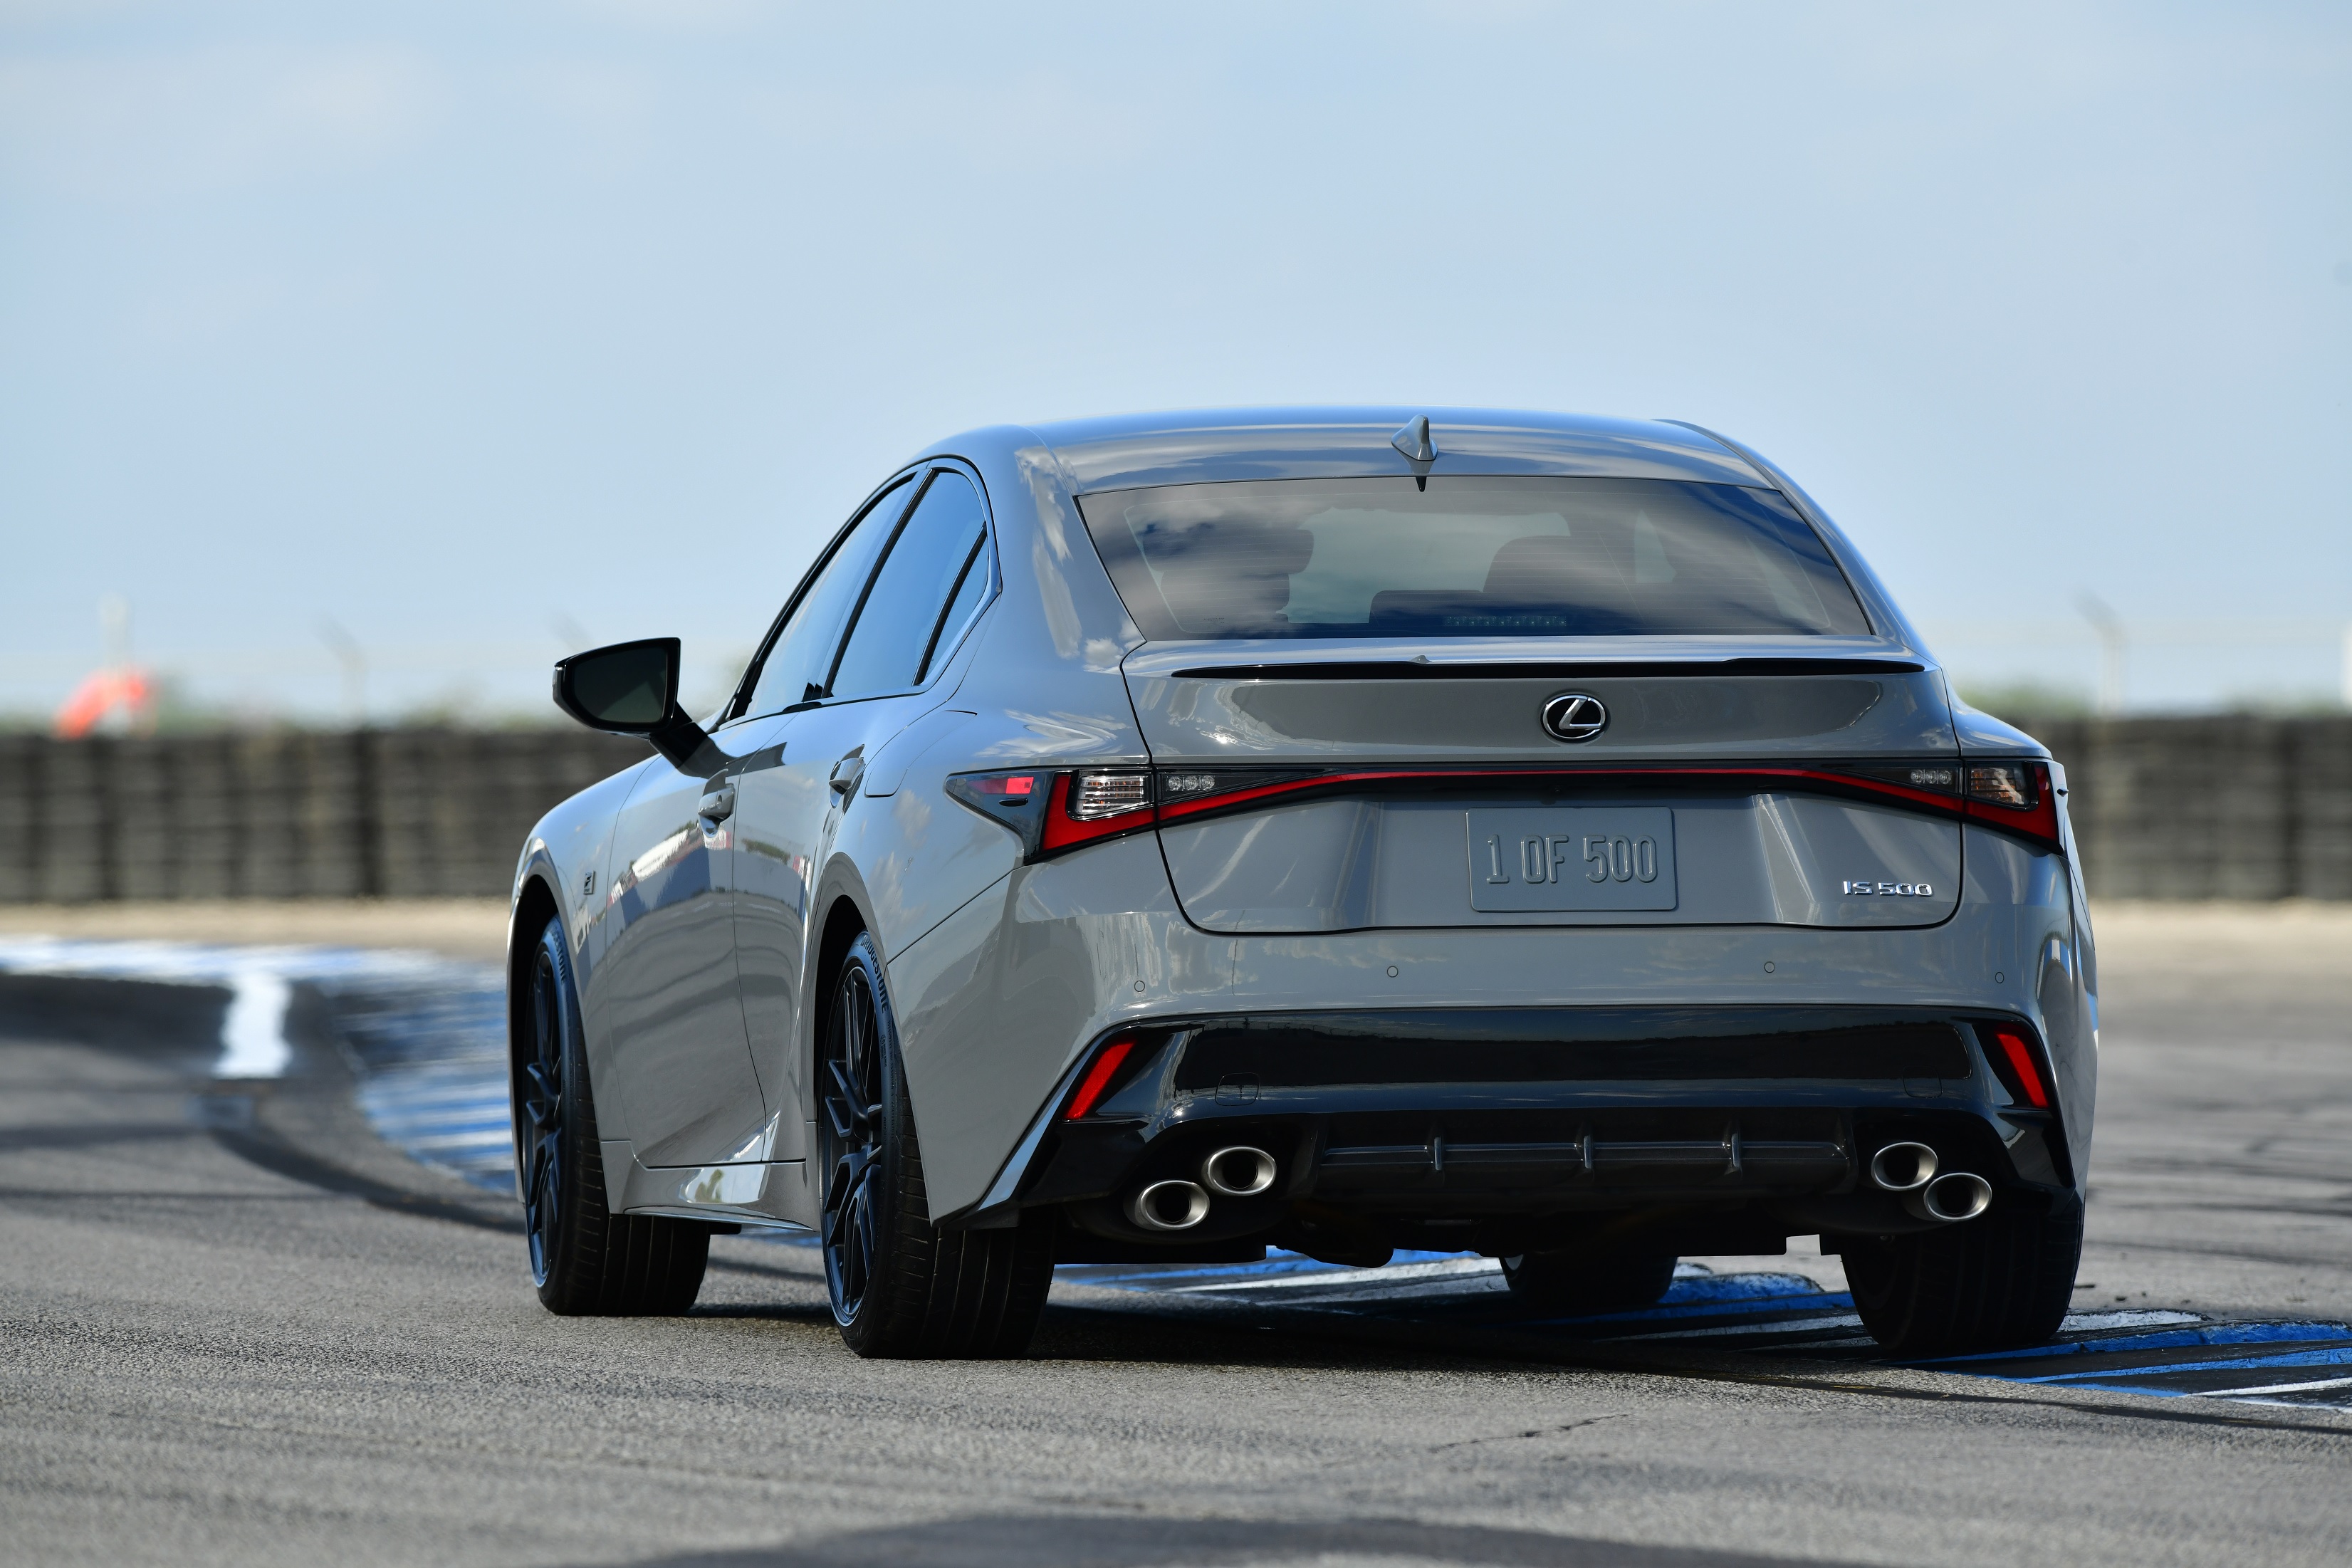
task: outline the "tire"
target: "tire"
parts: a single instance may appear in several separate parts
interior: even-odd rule
[[[1503,1275],[1514,1297],[1524,1303],[1569,1315],[1635,1310],[1655,1304],[1670,1289],[1677,1259],[1674,1256],[1643,1252],[1569,1250],[1527,1254],[1501,1258]]]
[[[941,1232],[929,1223],[922,1165],[895,1023],[877,951],[870,937],[861,933],[846,954],[824,1021],[817,1071],[819,1156],[827,1175],[820,1236],[834,1316],[850,1350],[868,1358],[1015,1357],[1027,1349],[1051,1283],[1054,1245],[1050,1214],[1030,1214],[1014,1228]]]
[[[520,1005],[512,1010],[518,1033],[510,1047],[518,1156],[532,1274],[542,1305],[561,1316],[683,1315],[694,1304],[706,1268],[710,1230],[698,1222],[610,1214],[576,992],[562,921],[550,919],[528,960]]]
[[[2061,1326],[2071,1302],[2083,1235],[2083,1205],[2069,1194],[2043,1210],[2024,1198],[2003,1195],[1984,1216],[1928,1232],[1885,1238],[1846,1238],[1842,1254],[1855,1305],[1864,1325],[1887,1352],[1906,1359],[2023,1348],[2046,1343]]]

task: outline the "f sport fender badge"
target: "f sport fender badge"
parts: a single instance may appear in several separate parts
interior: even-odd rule
[[[1601,732],[1608,721],[1607,710],[1599,699],[1587,693],[1570,692],[1555,696],[1547,701],[1541,712],[1541,722],[1548,733],[1563,742],[1575,742],[1589,741]]]

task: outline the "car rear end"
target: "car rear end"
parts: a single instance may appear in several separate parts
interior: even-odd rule
[[[1791,1234],[1867,1250],[2003,1216],[2078,1216],[2092,1097],[2092,1001],[2057,768],[2030,738],[1951,707],[1944,680],[1849,547],[1773,468],[1701,436],[1680,433],[1554,466],[1520,452],[1505,472],[1381,472],[1107,486],[1078,495],[1087,531],[1144,641],[1122,667],[1151,766],[1024,773],[1017,816],[1038,858],[1132,835],[1155,838],[1185,921],[1229,944],[1230,996],[1195,1014],[1125,1021],[1088,1044],[1018,1161],[1018,1202],[1064,1210],[1075,1257],[1238,1257],[1269,1242],[1338,1260],[1376,1262],[1399,1247],[1571,1259],[1780,1251]],[[1006,813],[1002,778],[959,782],[974,808]],[[1677,473],[1655,455],[1678,441],[1717,467]]]

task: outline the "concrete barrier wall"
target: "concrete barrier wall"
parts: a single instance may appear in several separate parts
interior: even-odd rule
[[[16,902],[202,898],[436,897],[504,894],[525,832],[551,805],[646,754],[641,745],[579,730],[496,731],[409,729],[126,737],[63,742],[33,735],[0,736],[0,900]],[[2022,720],[2066,766],[2087,879],[2096,895],[2150,899],[2352,900],[2352,718],[2283,719],[2225,716],[2190,719]]]
[[[2070,812],[2082,848],[2086,879],[2095,895],[2112,898],[2271,900],[2292,897],[2352,900],[2352,717],[2278,718],[2225,715],[2196,718],[2012,720],[2045,743],[2067,770]]]
[[[645,746],[582,730],[484,731],[421,728],[338,732],[297,731],[55,741],[37,735],[0,736],[0,900],[16,902],[237,898],[441,897],[505,894],[528,829],[553,803],[646,755]]]

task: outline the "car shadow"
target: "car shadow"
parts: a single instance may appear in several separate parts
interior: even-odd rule
[[[1833,1561],[1623,1542],[1477,1525],[1433,1523],[1407,1520],[1198,1519],[1143,1515],[1019,1514],[957,1519],[836,1533],[773,1547],[673,1555],[642,1561],[641,1568],[1148,1568],[1166,1564],[1273,1563],[1359,1558],[1518,1568],[1783,1568]]]

